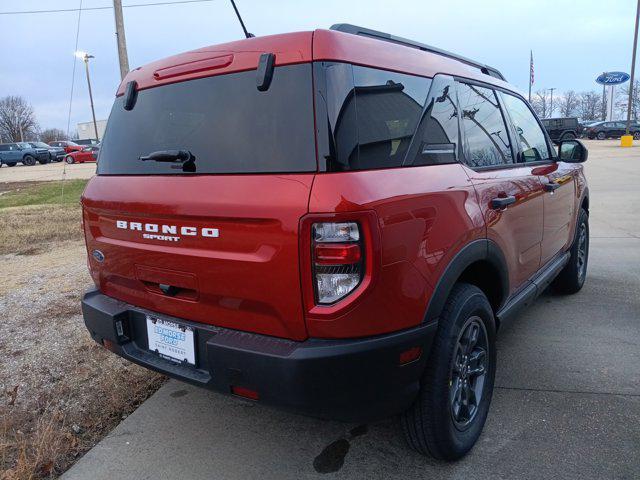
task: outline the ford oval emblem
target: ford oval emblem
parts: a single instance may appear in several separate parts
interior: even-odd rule
[[[103,262],[105,257],[103,253],[99,250],[95,249],[97,250],[93,250],[92,255],[95,260],[101,263]]]
[[[630,79],[630,75],[624,72],[605,72],[600,75],[596,78],[596,82],[603,85],[616,85],[621,84],[626,82]]]

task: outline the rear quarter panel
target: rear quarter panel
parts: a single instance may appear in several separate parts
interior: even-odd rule
[[[484,222],[477,204],[475,190],[460,164],[321,174],[316,175],[310,199],[309,214],[317,214],[339,212],[372,211],[377,219],[381,246],[377,276],[357,304],[338,313],[328,310],[326,314],[317,308],[307,314],[307,326],[310,336],[323,337],[345,337],[381,334],[418,325],[423,321],[427,305],[437,280],[451,260],[462,247],[471,241],[485,236]]]

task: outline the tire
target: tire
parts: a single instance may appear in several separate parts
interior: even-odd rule
[[[560,140],[560,141],[576,139],[576,135],[574,133],[570,132],[568,133],[563,134]]]
[[[635,131],[637,132],[633,132],[633,137],[635,140],[639,140],[640,138],[640,131]]]
[[[75,162],[74,158],[70,155],[68,155],[64,157],[64,161],[68,164],[74,164]]]
[[[488,414],[494,384],[496,360],[495,335],[495,321],[491,307],[484,293],[474,285],[460,283],[455,285],[444,307],[437,331],[421,383],[421,389],[415,402],[402,416],[401,422],[407,443],[415,450],[441,460],[455,460],[464,456],[474,445],[480,436]],[[455,394],[474,391],[474,397],[481,396],[475,407],[464,407],[463,397]],[[467,341],[472,331],[476,332],[476,343]],[[475,345],[470,352],[465,350],[470,343]],[[467,361],[466,358],[476,356],[476,361]],[[470,397],[465,395],[467,403]]]
[[[25,155],[23,158],[22,163],[25,165],[29,166],[33,166],[37,163],[36,158],[30,155]]]
[[[45,160],[39,160],[38,162],[43,165],[50,163],[50,159],[48,158]]]
[[[17,162],[6,162],[6,165],[9,167],[15,167],[17,164]]]
[[[606,133],[601,131],[597,133],[596,137],[598,140],[602,140],[606,139]]]
[[[563,269],[553,281],[552,286],[557,293],[572,294],[577,293],[583,286],[586,279],[586,275],[588,263],[589,247],[589,225],[587,212],[581,208],[578,218],[573,244],[570,249],[570,259]]]

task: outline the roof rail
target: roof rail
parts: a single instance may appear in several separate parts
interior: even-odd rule
[[[475,61],[460,55],[437,48],[432,46],[408,39],[392,35],[391,34],[349,24],[334,24],[329,28],[332,30],[373,38],[380,40],[407,46],[454,59],[476,68],[480,69],[482,73],[492,76],[501,80],[506,80],[499,70],[484,64]]]

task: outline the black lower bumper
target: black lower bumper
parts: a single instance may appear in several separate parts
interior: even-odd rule
[[[133,362],[181,380],[230,395],[232,386],[247,388],[259,393],[259,402],[307,415],[345,421],[362,422],[397,414],[408,407],[415,399],[419,389],[419,382],[436,329],[436,324],[425,325],[395,333],[361,339],[337,340],[311,339],[301,342],[232,330],[160,315],[119,301],[95,291],[90,291],[83,297],[82,308],[85,323],[94,340],[109,347],[115,353]],[[196,366],[169,361],[148,350],[146,319],[148,314],[194,328],[196,349]],[[423,349],[420,359],[401,366],[399,362],[401,353],[417,345]]]

